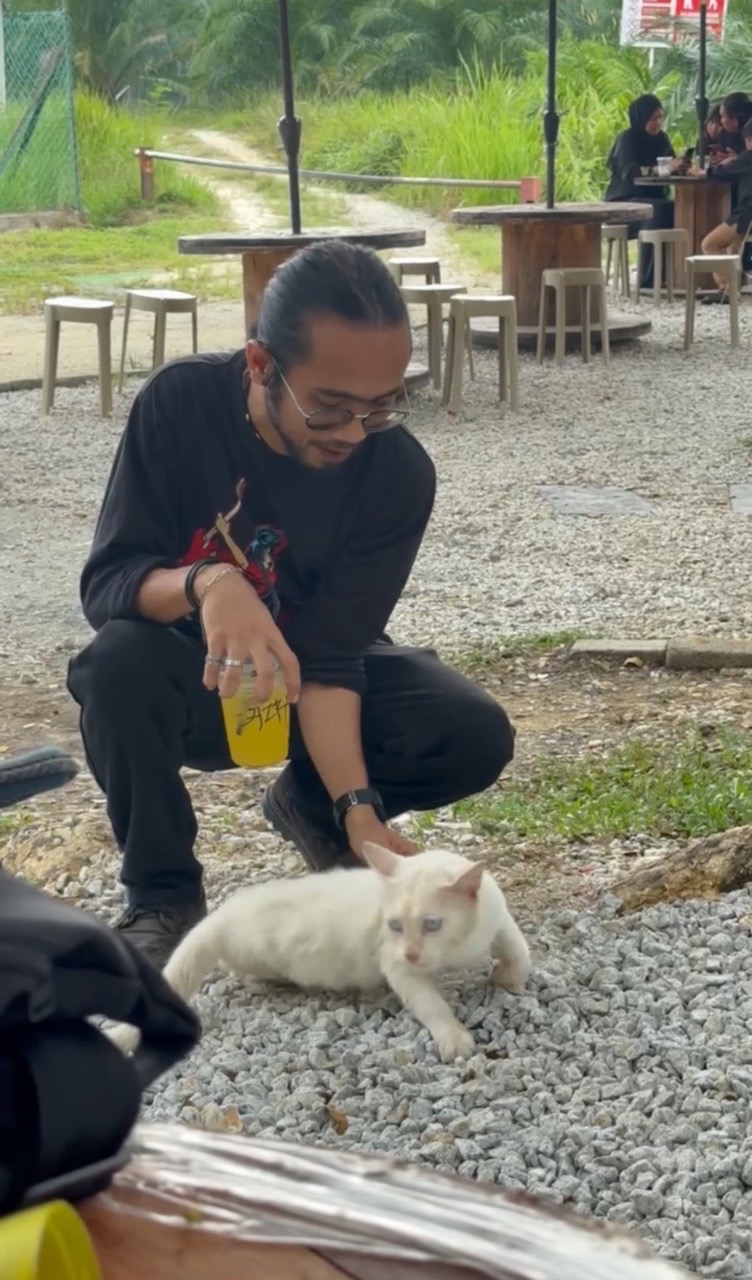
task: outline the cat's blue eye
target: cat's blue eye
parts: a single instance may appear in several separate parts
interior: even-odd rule
[[[444,923],[442,918],[434,917],[425,917],[422,922],[422,929],[424,933],[434,933],[440,931]]]
[[[388,920],[388,926],[390,930],[396,933],[403,933],[403,924],[401,920],[396,918]]]

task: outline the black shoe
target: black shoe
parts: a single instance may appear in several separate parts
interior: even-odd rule
[[[336,868],[361,865],[350,849],[345,836],[336,829],[333,818],[329,822],[320,815],[307,808],[297,792],[289,766],[267,790],[262,801],[262,809],[264,816],[274,830],[298,850],[310,871],[321,872]]]
[[[704,296],[701,300],[701,305],[729,305],[729,299],[728,292],[724,290],[719,290],[711,294]]]
[[[181,940],[207,913],[206,899],[203,892],[199,902],[158,906],[131,907],[127,909],[114,926],[120,932],[159,970],[163,968]]]

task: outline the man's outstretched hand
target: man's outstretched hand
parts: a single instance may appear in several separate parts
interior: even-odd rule
[[[364,843],[369,842],[382,846],[401,856],[409,856],[418,852],[418,846],[414,841],[410,840],[380,821],[374,810],[368,806],[357,806],[349,811],[345,818],[345,826],[353,852],[362,860],[362,850]]]

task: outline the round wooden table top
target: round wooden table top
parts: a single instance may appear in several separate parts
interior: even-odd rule
[[[732,184],[738,179],[731,177],[714,176],[710,178],[704,175],[700,177],[687,175],[671,174],[666,176],[642,177],[634,179],[634,186],[649,187],[675,185],[697,185],[707,182]]]
[[[450,216],[452,222],[468,225],[501,225],[506,222],[521,222],[546,220],[572,224],[607,223],[619,223],[651,218],[653,211],[653,205],[623,202],[579,203],[566,203],[557,205],[552,209],[540,204],[518,204],[454,209]]]
[[[339,240],[377,250],[401,247],[425,246],[426,234],[424,230],[401,230],[363,231],[329,228],[297,234],[286,232],[247,235],[240,233],[219,233],[178,237],[178,252],[184,254],[230,254],[303,249],[320,241]]]

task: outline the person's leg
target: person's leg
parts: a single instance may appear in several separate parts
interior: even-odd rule
[[[219,700],[202,686],[203,654],[201,646],[174,629],[145,621],[122,620],[109,622],[69,665],[68,688],[81,709],[80,722],[85,752],[94,777],[106,795],[108,812],[123,859],[121,878],[127,890],[129,909],[124,920],[125,931],[137,930],[132,939],[141,945],[143,929],[160,935],[159,920],[172,919],[179,936],[184,921],[194,921],[204,911],[200,866],[192,853],[197,827],[191,803],[179,771],[184,764],[208,770],[231,768]],[[163,948],[157,936],[155,946],[161,961]]]
[[[735,225],[731,225],[727,222],[723,222],[708,233],[702,241],[702,252],[706,254],[738,254],[742,242],[742,238],[737,230]],[[720,289],[727,293],[730,286],[730,275],[721,272],[714,273],[714,278]]]
[[[430,651],[379,643],[364,655],[368,687],[362,710],[363,745],[371,784],[380,792],[389,819],[412,810],[436,809],[492,786],[514,753],[514,731],[502,707],[479,687],[446,666]],[[293,741],[290,765],[267,793],[265,810],[273,825],[295,843],[313,869],[351,860],[346,839],[337,831],[331,815],[332,803],[298,736]]]

